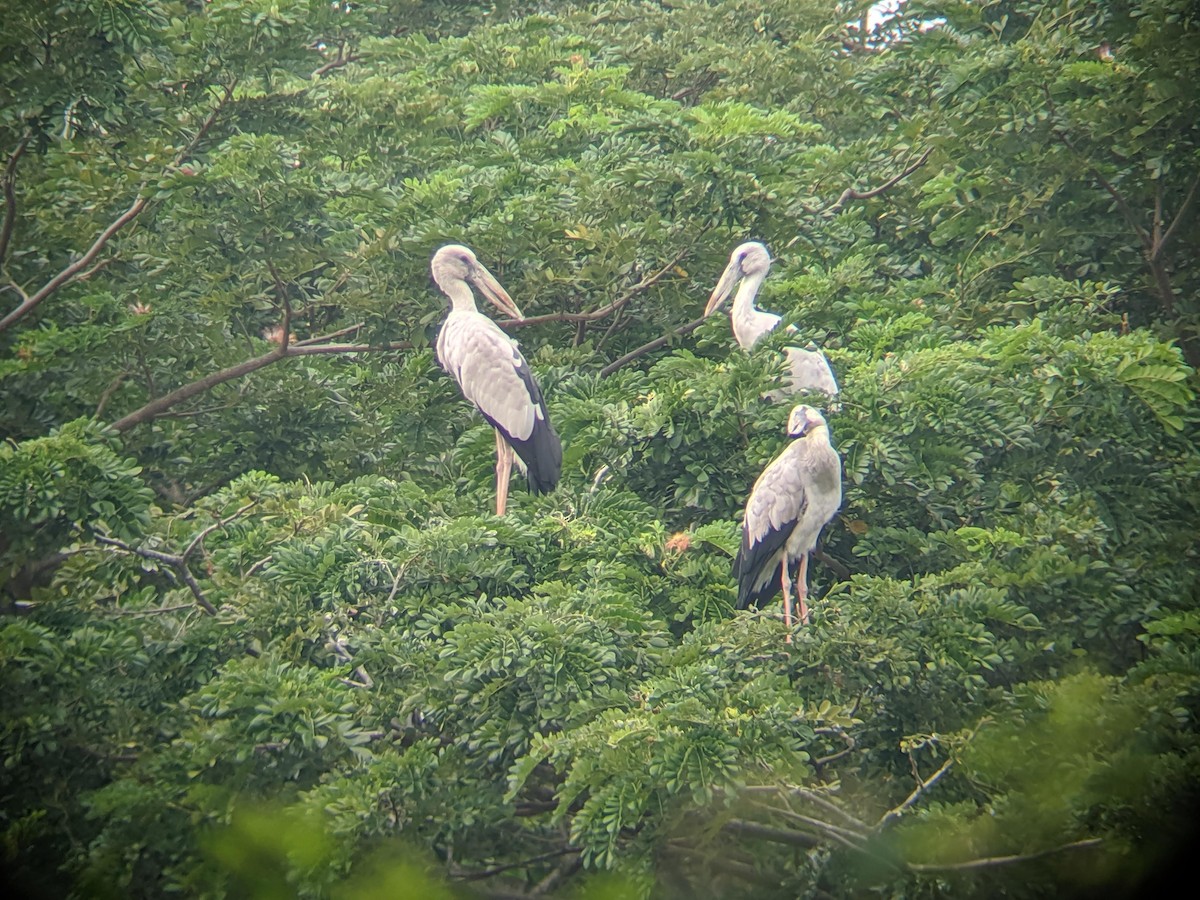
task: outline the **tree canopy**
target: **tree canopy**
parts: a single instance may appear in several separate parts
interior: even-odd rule
[[[25,895],[51,897],[666,897],[1049,896],[1135,892],[1187,835],[1200,780],[1199,423],[1193,400],[1200,357],[1200,96],[1200,12],[1189,0],[917,2],[878,22],[869,2],[730,0],[451,3],[434,0],[14,0],[0,36],[0,435],[1,828],[7,874]],[[737,612],[731,566],[749,486],[783,446],[789,405],[764,399],[784,378],[780,350],[800,339],[823,347],[843,389],[828,424],[843,462],[844,500],[811,567],[812,619],[788,645],[776,610]],[[447,306],[428,278],[431,253],[449,241],[469,245],[527,315],[503,322],[535,369],[565,452],[562,484],[546,497],[514,487],[506,517],[492,516],[492,431],[435,363],[432,344]],[[725,317],[701,315],[732,246],[761,239],[775,258],[760,301],[799,330],[739,351]]]

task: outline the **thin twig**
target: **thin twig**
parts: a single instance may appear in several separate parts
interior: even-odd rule
[[[688,335],[697,329],[707,318],[702,317],[677,328],[670,332],[641,346],[610,363],[600,370],[600,377],[607,377],[634,360],[665,345],[676,338]]]
[[[224,527],[257,505],[258,500],[253,500],[240,508],[226,519],[219,519],[211,525],[202,530],[190,543],[180,556],[181,560],[186,560],[212,531]]]
[[[931,155],[933,148],[930,147],[913,163],[908,166],[901,172],[877,187],[864,191],[859,191],[853,188],[846,188],[837,200],[829,207],[823,211],[823,215],[830,216],[840,211],[849,200],[860,200],[873,198],[885,192],[924,165]]]
[[[690,244],[679,252],[664,266],[629,289],[616,300],[602,308],[584,313],[574,313],[560,312],[518,319],[501,320],[496,323],[506,330],[541,324],[560,322],[586,323],[598,320],[622,309],[637,296],[660,281],[675,268],[682,259],[692,250]]]
[[[1200,185],[1200,173],[1193,180],[1183,202],[1172,222],[1154,248],[1154,257],[1157,259],[1171,242],[1177,229],[1188,213],[1197,194],[1197,189]]]
[[[797,786],[783,786],[765,785],[748,787],[743,789],[744,793],[757,794],[763,794],[786,795],[807,801],[840,817],[854,827],[861,830],[868,829],[868,825],[845,811],[825,797],[809,789]]]
[[[99,419],[112,395],[125,381],[131,374],[127,371],[121,373],[114,378],[101,394],[95,411],[92,417]]]
[[[820,846],[820,840],[812,835],[788,829],[781,829],[765,825],[761,823],[738,819],[732,819],[722,826],[723,830],[751,838],[757,838],[773,842],[809,848]]]
[[[1104,841],[1100,838],[1090,838],[1027,854],[1023,854],[983,858],[956,863],[944,864],[907,864],[907,868],[914,872],[934,872],[967,871],[1014,864],[1036,860],[1046,856],[1070,850],[1089,849],[1102,845]]]
[[[950,770],[954,762],[953,758],[948,758],[938,770],[929,778],[919,783],[909,796],[898,806],[887,812],[875,826],[875,831],[880,831],[897,819],[919,799],[921,795],[934,785]]]
[[[578,848],[568,847],[548,852],[512,863],[495,866],[491,868],[472,872],[456,872],[451,875],[454,880],[469,881],[482,880],[514,869],[523,868],[539,862],[567,855],[576,855],[581,852]]]
[[[88,250],[74,262],[63,269],[35,293],[26,297],[19,306],[0,320],[0,332],[5,330],[30,312],[66,284],[76,279],[90,267],[112,238],[127,225],[139,216],[149,203],[149,197],[140,195],[147,183],[143,182],[138,189],[139,195],[128,208],[101,232]],[[232,96],[237,80],[235,79],[225,88],[224,95],[217,103],[191,140],[176,156],[168,168],[177,168],[195,148],[211,128],[220,113]]]
[[[339,41],[337,57],[325,63],[316,69],[310,74],[309,78],[318,78],[329,72],[360,60],[362,57],[352,52],[346,53],[346,40]]]
[[[833,754],[813,760],[813,765],[818,768],[843,757],[847,755],[854,750],[856,743],[855,739],[850,735],[846,734],[843,729],[836,727],[819,728],[814,731],[819,734],[831,734],[841,738],[846,745],[844,749]]]
[[[8,249],[15,225],[16,209],[15,176],[18,163],[25,151],[31,139],[31,133],[27,131],[17,144],[7,161],[3,176],[3,190],[5,209],[3,221],[0,225],[0,267],[7,258]]]
[[[765,803],[758,802],[754,804],[759,808],[792,820],[818,832],[837,842],[855,850],[861,850],[863,845],[869,839],[866,834],[851,830],[786,809],[782,809]]]
[[[217,615],[217,610],[205,597],[198,583],[185,562],[181,557],[146,548],[134,547],[120,540],[97,535],[95,539],[99,543],[115,547],[126,552],[169,565],[176,574],[190,590],[201,608],[210,615]]]

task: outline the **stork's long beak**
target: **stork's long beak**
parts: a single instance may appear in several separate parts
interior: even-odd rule
[[[705,317],[709,316],[721,306],[733,291],[736,284],[742,275],[739,263],[734,261],[728,264],[715,288],[710,296],[704,312]]]
[[[485,267],[480,264],[471,271],[471,280],[489,302],[514,319],[524,319],[523,315],[505,289]]]

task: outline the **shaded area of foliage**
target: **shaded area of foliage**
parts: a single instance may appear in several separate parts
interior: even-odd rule
[[[1064,895],[1134,892],[1182,837],[1200,780],[1196,418],[1197,308],[1197,108],[1184,76],[1200,67],[1194,3],[911,3],[872,35],[861,29],[869,5],[818,0],[643,3],[80,2],[49,13],[40,3],[14,3],[0,72],[4,215],[0,223],[0,535],[3,854],[23,890],[50,896],[659,896]],[[733,244],[761,238],[777,257],[759,301],[825,348],[844,391],[829,423],[845,469],[845,502],[813,566],[813,621],[787,646],[775,611],[734,613],[730,566],[748,486],[783,445],[787,408],[762,399],[780,381],[782,332],[749,354],[734,349],[726,320],[695,322]],[[533,320],[509,327],[537,371],[565,449],[563,485],[550,497],[516,493],[506,519],[491,517],[492,434],[435,366],[430,344],[445,307],[427,280],[430,252],[451,239],[471,245]]]

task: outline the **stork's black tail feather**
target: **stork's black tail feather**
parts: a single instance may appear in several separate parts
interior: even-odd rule
[[[555,489],[561,476],[563,455],[561,441],[548,418],[536,420],[532,434],[527,441],[510,440],[511,445],[526,467],[526,472],[529,488],[534,494],[549,493]],[[544,403],[541,408],[545,414]]]
[[[772,575],[755,590],[755,584],[761,581],[764,566],[768,565],[784,546],[791,533],[791,527],[770,530],[754,543],[750,542],[744,530],[741,545],[734,561],[733,572],[738,584],[737,609],[745,609],[751,606],[758,606],[774,597],[781,589],[780,580],[782,566],[787,565],[786,557],[771,568]]]
[[[530,400],[535,406],[538,413],[535,417],[533,430],[528,439],[520,440],[507,433],[497,422],[480,409],[481,413],[504,437],[525,465],[528,484],[534,494],[549,493],[555,489],[561,476],[563,453],[560,439],[550,421],[549,414],[540,388],[525,358],[514,347],[514,353],[519,363],[514,369],[523,382]]]

